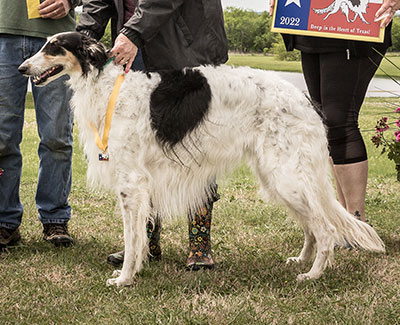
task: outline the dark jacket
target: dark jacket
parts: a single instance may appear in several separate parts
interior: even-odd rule
[[[135,14],[123,25],[124,12],[122,0],[84,0],[83,10],[77,27],[77,31],[84,31],[99,40],[103,35],[108,22],[110,18],[113,42],[119,33],[123,33],[142,50],[143,59],[148,71],[156,71],[170,69],[178,69],[206,64],[221,64],[227,61],[228,57],[227,42],[224,26],[222,6],[220,0],[139,0],[136,6]]]
[[[374,48],[383,54],[392,45],[391,34],[391,24],[390,24],[385,30],[384,43],[381,43],[349,40],[329,38],[305,36],[298,36],[286,34],[282,34],[283,39],[287,50],[289,51],[296,49],[308,53],[319,53],[336,52],[344,50],[348,50],[352,56],[363,57],[369,57]]]

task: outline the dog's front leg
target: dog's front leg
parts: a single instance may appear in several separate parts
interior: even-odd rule
[[[116,271],[112,274],[117,278],[112,278],[107,280],[107,285],[126,286],[133,284],[135,274],[141,270],[144,260],[147,255],[147,251],[148,247],[147,243],[146,224],[149,214],[150,208],[149,203],[150,201],[148,193],[144,190],[136,188],[137,189],[127,189],[120,192],[119,199],[123,216],[124,230],[125,253],[123,266],[121,271]]]

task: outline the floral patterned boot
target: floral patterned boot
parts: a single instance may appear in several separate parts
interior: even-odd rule
[[[149,239],[149,260],[152,261],[157,261],[161,260],[161,255],[162,253],[160,244],[161,222],[159,218],[155,218],[154,221],[154,225],[150,222],[148,222],[146,226],[147,236]]]
[[[189,243],[190,251],[188,259],[186,263],[186,268],[191,271],[196,271],[201,268],[206,269],[211,269],[214,267],[214,263],[212,254],[210,233],[212,216],[213,201],[210,200],[205,206],[192,215],[189,215]]]

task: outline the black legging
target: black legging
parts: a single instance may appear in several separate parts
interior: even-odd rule
[[[382,59],[382,56],[375,52],[369,57],[352,57],[348,58],[346,51],[341,52],[327,53],[315,53],[311,54],[302,52],[302,66],[304,75],[308,90],[313,101],[322,111],[328,131],[328,138],[330,154],[335,164],[347,164],[359,162],[367,160],[367,154],[364,142],[358,126],[358,120],[360,109],[364,99],[369,84],[378,66]],[[373,60],[375,64],[370,61]]]

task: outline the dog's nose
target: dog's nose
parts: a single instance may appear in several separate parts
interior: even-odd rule
[[[26,74],[27,70],[28,70],[28,66],[24,65],[20,65],[22,66],[19,66],[18,71],[22,74]]]

